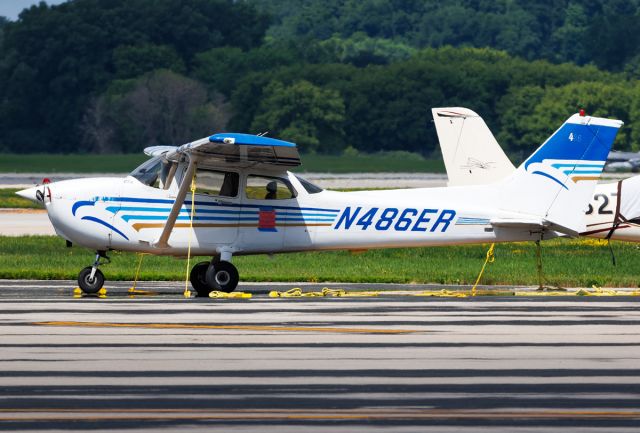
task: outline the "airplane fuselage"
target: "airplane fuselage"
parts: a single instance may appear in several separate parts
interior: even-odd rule
[[[226,250],[234,255],[334,249],[355,249],[428,246],[450,244],[536,240],[540,238],[539,232],[522,229],[493,229],[490,224],[490,218],[518,218],[518,214],[502,211],[494,205],[496,201],[489,188],[480,187],[411,189],[399,190],[348,192],[323,191],[309,194],[293,174],[286,172],[272,174],[287,181],[294,190],[295,197],[284,199],[259,199],[246,197],[244,181],[250,172],[239,172],[242,185],[236,197],[213,196],[195,191],[194,213],[191,219],[191,192],[187,195],[166,248],[158,248],[155,244],[164,226],[175,199],[176,185],[163,189],[147,186],[132,177],[120,178],[97,178],[56,182],[46,186],[45,203],[51,222],[60,236],[76,244],[96,250],[121,250],[180,256],[185,256],[190,245],[192,255],[214,255]],[[553,233],[546,233],[545,238],[553,237]]]

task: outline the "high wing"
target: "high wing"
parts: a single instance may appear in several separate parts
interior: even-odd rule
[[[189,164],[167,220],[162,232],[154,245],[159,248],[169,248],[168,239],[173,229],[178,215],[185,201],[190,185],[189,179],[193,177],[197,165],[233,167],[239,168],[256,167],[294,167],[300,165],[300,157],[295,143],[257,135],[234,133],[219,133],[208,137],[188,143],[178,147],[160,146],[155,146],[145,149],[145,153],[156,156],[163,154],[168,161],[180,161],[184,156],[188,156]]]
[[[180,156],[186,154],[200,163],[208,165],[222,165],[226,167],[236,167],[245,168],[250,166],[293,167],[301,165],[300,156],[295,143],[289,142],[268,137],[237,133],[219,133],[178,147],[166,153],[166,158],[170,160],[178,160]]]

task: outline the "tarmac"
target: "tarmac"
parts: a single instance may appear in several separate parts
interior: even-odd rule
[[[0,280],[0,430],[43,431],[108,431],[341,432],[638,432],[640,421],[640,296],[590,297],[540,296],[529,288],[517,288],[520,296],[447,298],[416,296],[419,292],[461,289],[436,285],[395,285],[272,283],[244,283],[237,289],[253,295],[250,299],[184,298],[184,282],[139,282],[136,293],[130,293],[131,282],[107,282],[105,297],[74,296],[75,281]],[[0,211],[0,235],[55,234],[44,211]],[[268,295],[271,290],[285,291],[295,287],[317,292],[324,287],[354,291],[381,291],[378,296],[273,298]],[[398,181],[390,178],[325,179],[307,176],[326,187],[334,184],[379,187]],[[5,181],[14,186],[26,181],[20,177]],[[445,182],[438,177],[415,182]],[[514,287],[499,287],[501,292],[513,291]]]
[[[74,281],[0,281],[0,430],[62,430],[288,432],[425,432],[543,432],[637,432],[640,420],[640,297],[514,297],[438,298],[388,294],[371,297],[271,298],[268,290],[285,290],[298,284],[243,284],[239,289],[253,294],[251,299],[183,298],[184,283],[139,282],[137,296],[129,293],[130,282],[107,282],[107,297],[73,297]],[[425,287],[345,285],[346,290],[421,290]],[[323,285],[303,285],[305,291],[317,289]]]

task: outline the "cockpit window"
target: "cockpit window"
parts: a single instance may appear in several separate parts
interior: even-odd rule
[[[246,197],[250,199],[263,200],[278,200],[296,198],[296,192],[287,180],[280,178],[255,175],[250,175],[247,177],[246,190]]]
[[[162,156],[156,156],[146,161],[131,172],[130,175],[145,185],[158,188],[162,186],[166,180],[171,165],[168,162],[164,161]]]
[[[320,187],[316,185],[297,175],[295,175],[296,178],[301,184],[304,188],[309,194],[313,194],[318,193],[323,191],[324,190]]]
[[[238,195],[239,181],[239,174],[234,172],[225,172],[202,169],[198,169],[196,173],[196,189],[197,193],[227,197],[235,197]]]

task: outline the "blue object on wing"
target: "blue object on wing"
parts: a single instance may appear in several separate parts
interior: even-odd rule
[[[215,143],[220,143],[242,145],[269,146],[280,147],[296,147],[295,143],[285,141],[268,137],[239,133],[218,133],[209,137],[209,141]]]
[[[292,167],[300,165],[300,157],[296,144],[294,143],[267,137],[240,133],[218,133],[204,139],[180,147],[199,156],[200,164],[211,166],[222,165],[226,167],[234,166],[239,167],[248,167],[262,164],[272,166]]]

